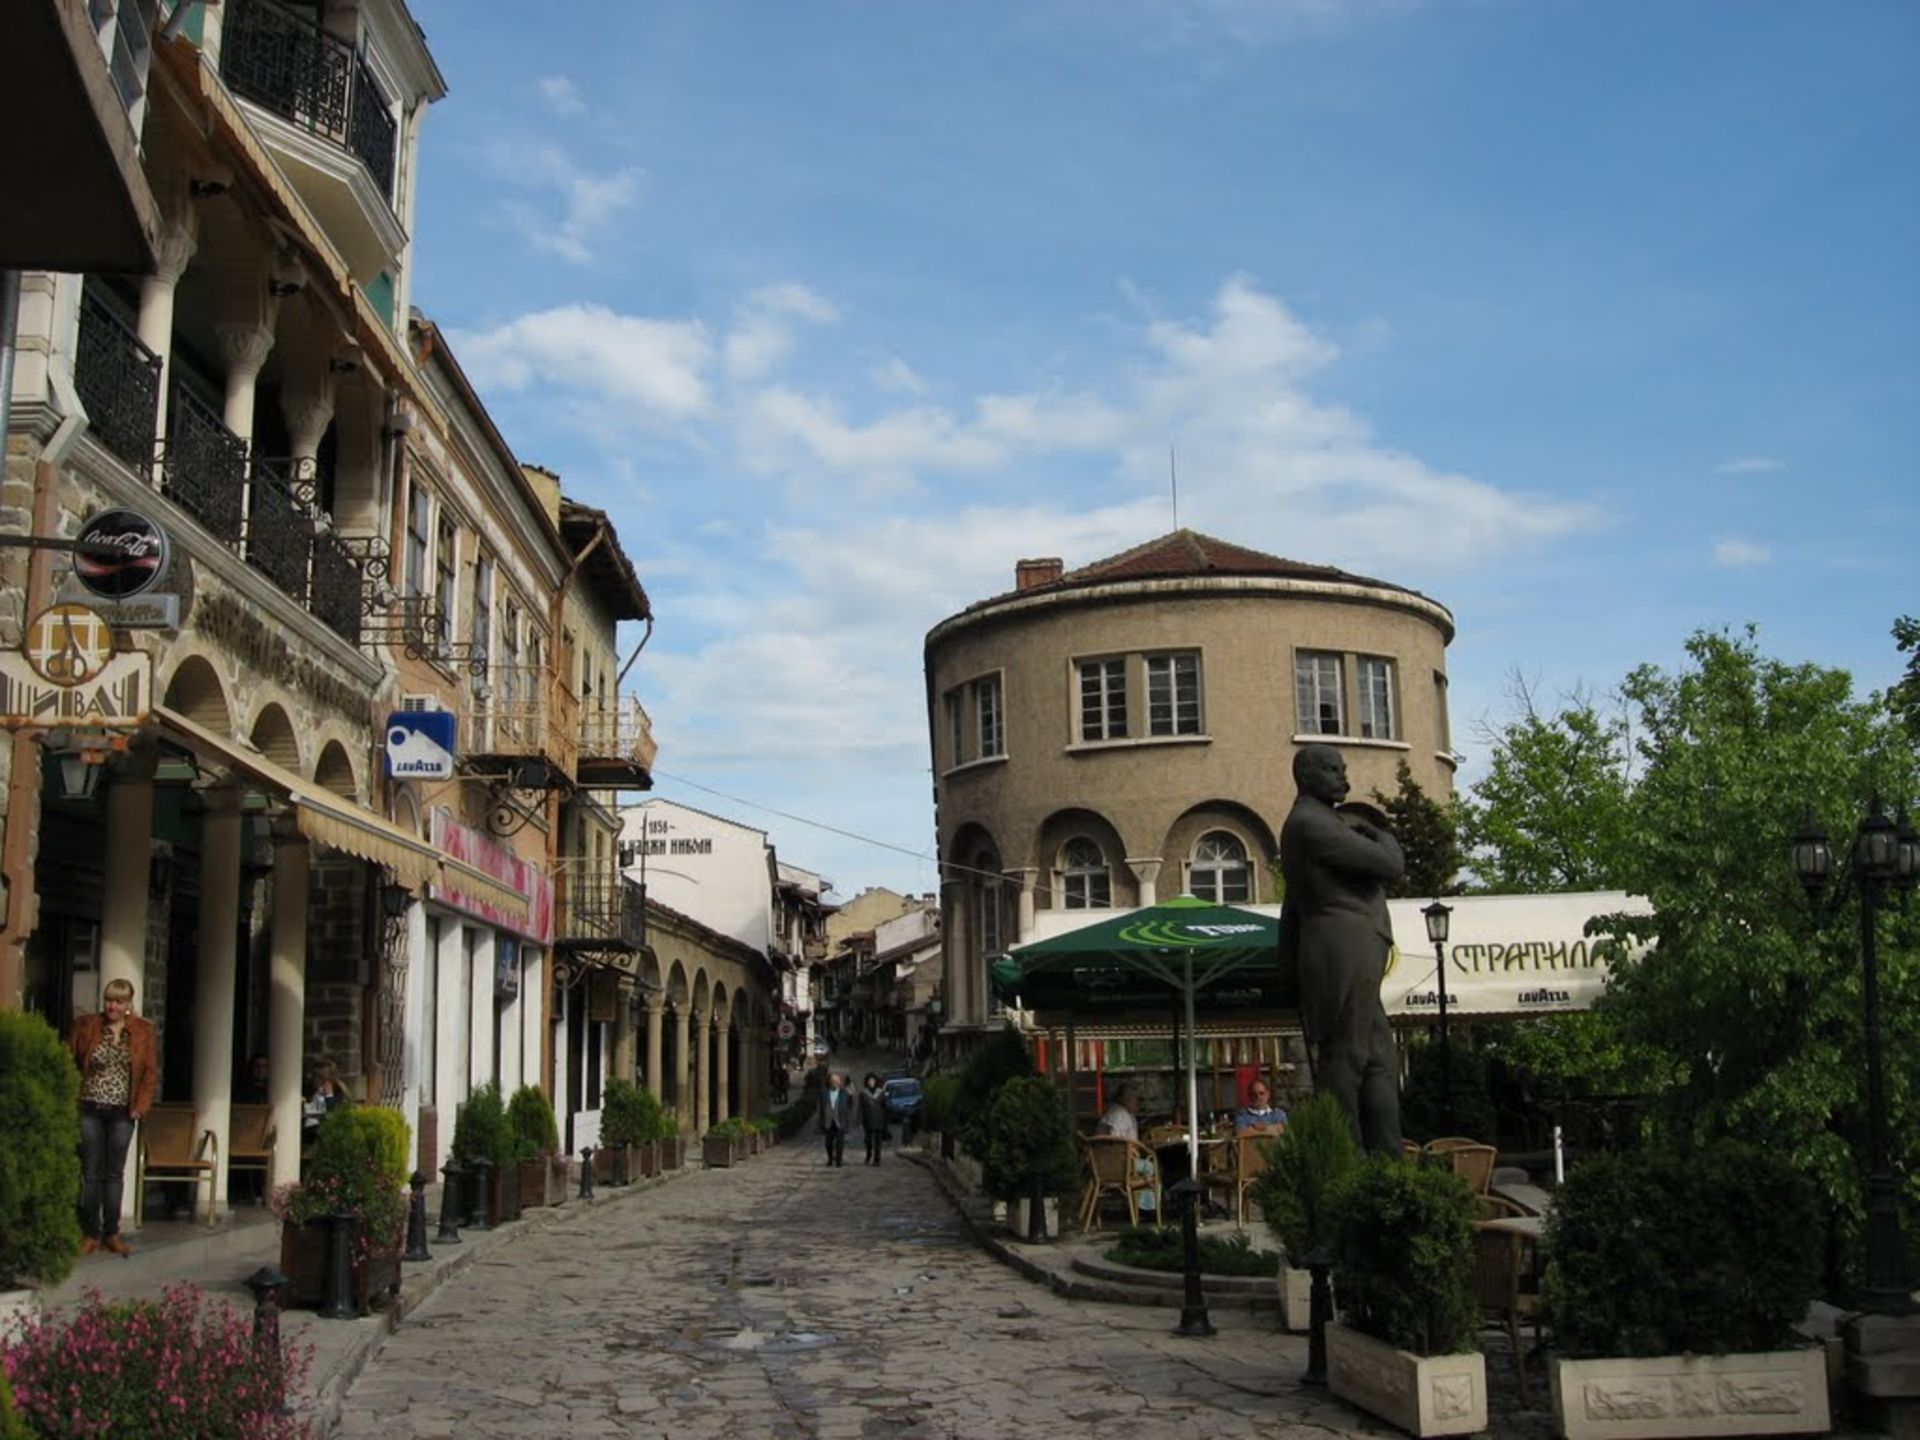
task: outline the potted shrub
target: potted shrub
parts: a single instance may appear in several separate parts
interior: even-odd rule
[[[110,1299],[91,1291],[77,1310],[47,1315],[0,1343],[0,1440],[39,1436],[246,1436],[258,1440],[308,1440],[310,1422],[287,1402],[301,1392],[312,1350],[283,1335],[276,1352],[265,1350],[246,1311],[209,1299],[193,1286],[172,1285],[158,1298]],[[4,1403],[10,1375],[13,1405]]]
[[[659,1104],[650,1093],[631,1081],[616,1076],[607,1081],[602,1093],[601,1116],[601,1154],[609,1156],[607,1175],[610,1184],[626,1185],[643,1170],[639,1162],[639,1147],[653,1144],[658,1127]]]
[[[80,1180],[78,1157],[78,1071],[56,1031],[37,1015],[0,1011],[0,1154],[7,1158],[0,1166],[0,1322],[34,1305],[29,1281],[52,1287],[67,1278],[78,1254],[81,1238],[77,1217]]]
[[[1306,1331],[1310,1318],[1310,1273],[1305,1262],[1310,1253],[1330,1254],[1331,1198],[1337,1187],[1358,1167],[1360,1157],[1345,1110],[1333,1096],[1321,1094],[1309,1097],[1294,1108],[1287,1128],[1269,1145],[1267,1166],[1253,1182],[1252,1199],[1284,1251],[1278,1279],[1284,1326],[1289,1331]]]
[[[474,1088],[456,1118],[452,1147],[455,1158],[472,1176],[474,1162],[483,1158],[492,1166],[486,1196],[468,1195],[471,1205],[484,1208],[489,1225],[496,1225],[520,1218],[519,1148],[497,1085],[490,1082]]]
[[[1059,1235],[1057,1197],[1071,1189],[1079,1175],[1063,1093],[1052,1081],[1038,1076],[1017,1076],[1007,1080],[994,1092],[986,1123],[985,1175],[989,1193],[1010,1202],[1010,1223],[1016,1237],[1039,1241]]]
[[[743,1158],[746,1133],[744,1122],[735,1117],[712,1125],[702,1140],[702,1158],[705,1165],[710,1168],[731,1166],[737,1159]]]
[[[923,1083],[921,1115],[923,1130],[938,1134],[940,1158],[950,1161],[954,1158],[955,1144],[956,1107],[959,1097],[959,1082],[956,1077],[944,1074],[927,1076]]]
[[[1475,1349],[1480,1314],[1473,1286],[1473,1197],[1465,1182],[1449,1170],[1417,1165],[1399,1157],[1375,1155],[1361,1163],[1334,1192],[1330,1218],[1335,1283],[1343,1319],[1326,1327],[1327,1384],[1334,1394],[1418,1436],[1469,1434],[1488,1428],[1484,1357]]]
[[[1787,1348],[1818,1289],[1821,1224],[1813,1187],[1789,1161],[1743,1144],[1721,1141],[1693,1154],[1598,1155],[1576,1167],[1559,1189],[1546,1232],[1546,1305],[1558,1352],[1552,1383],[1554,1409],[1563,1434],[1576,1440],[1604,1437],[1802,1433],[1825,1431],[1830,1424],[1824,1353],[1817,1347]]]
[[[302,1167],[302,1180],[277,1187],[271,1197],[271,1209],[282,1225],[279,1269],[289,1277],[288,1305],[320,1305],[325,1297],[330,1217],[346,1216],[353,1230],[349,1248],[352,1303],[362,1314],[381,1305],[398,1289],[407,1207],[405,1188],[409,1130],[398,1113],[374,1107],[347,1106],[331,1110],[321,1122]]]
[[[515,1138],[518,1161],[520,1201],[523,1208],[557,1203],[550,1192],[551,1158],[560,1150],[557,1124],[551,1105],[543,1091],[533,1086],[521,1086],[512,1094],[507,1107],[508,1125]]]
[[[660,1122],[659,1132],[660,1162],[663,1170],[672,1170],[680,1168],[684,1159],[684,1142],[681,1136],[679,1120],[676,1114],[663,1111]]]

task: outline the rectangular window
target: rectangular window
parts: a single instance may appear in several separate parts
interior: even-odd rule
[[[1005,755],[1004,719],[1001,680],[996,676],[983,678],[975,682],[976,711],[979,740],[979,754],[981,758]]]
[[[435,559],[436,582],[435,587],[435,600],[444,628],[442,638],[451,640],[456,601],[455,590],[457,550],[457,531],[451,518],[443,513],[437,532]]]
[[[1085,742],[1125,738],[1128,733],[1126,698],[1126,664],[1123,658],[1078,662],[1080,719],[1080,739]]]
[[[948,692],[944,697],[949,745],[949,765],[958,766],[965,759],[964,709],[962,692],[957,688]]]
[[[492,598],[494,567],[492,560],[481,556],[476,561],[473,573],[473,591],[471,609],[471,638],[475,658],[483,660],[489,655],[492,642]],[[484,682],[486,667],[483,662],[473,675],[473,684],[476,689]]]
[[[1298,733],[1336,735],[1343,735],[1341,657],[1332,653],[1301,651],[1296,654],[1295,678],[1296,692],[1296,722]]]
[[[1393,695],[1393,662],[1387,658],[1362,656],[1356,661],[1360,732],[1363,738],[1386,740],[1397,739]]]
[[[1448,678],[1443,672],[1435,671],[1433,675],[1437,715],[1438,745],[1441,752],[1450,754],[1452,750],[1448,701]]]
[[[431,530],[431,492],[421,485],[414,485],[410,493],[407,528],[404,583],[407,595],[418,598],[424,595],[427,582],[427,567]]]
[[[1195,651],[1146,657],[1146,669],[1149,734],[1154,736],[1199,735],[1202,731],[1199,655]]]

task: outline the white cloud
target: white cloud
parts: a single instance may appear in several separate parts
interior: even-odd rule
[[[537,89],[543,101],[561,118],[581,118],[587,114],[587,106],[574,81],[565,74],[542,76],[537,82]]]
[[[1730,537],[1716,541],[1712,551],[1713,560],[1718,565],[1728,568],[1750,568],[1768,563],[1772,557],[1770,547],[1764,544],[1740,538]]]
[[[509,201],[508,209],[530,242],[537,248],[576,264],[588,264],[614,221],[639,200],[642,175],[637,169],[623,168],[600,175],[581,168],[565,151],[554,145],[530,146],[509,145],[497,148],[493,161],[518,189],[550,195],[550,201],[537,204],[526,200]]]
[[[927,391],[927,384],[910,365],[897,355],[890,355],[887,361],[871,370],[869,377],[877,388],[890,394],[924,395]]]
[[[1763,456],[1750,456],[1730,459],[1716,466],[1714,473],[1725,476],[1736,476],[1773,473],[1786,469],[1786,463],[1780,459]]]
[[[710,401],[705,374],[711,364],[713,346],[704,326],[694,321],[666,321],[617,314],[601,306],[573,305],[529,314],[488,330],[456,333],[453,337],[463,365],[478,387],[517,391],[539,384],[558,386],[580,399],[637,407],[644,417],[686,418],[707,411]]]
[[[835,323],[839,317],[834,307],[815,292],[799,284],[791,283],[760,289],[738,308],[735,323],[724,344],[727,374],[738,380],[758,379],[777,367],[792,350],[795,320],[820,325]]]

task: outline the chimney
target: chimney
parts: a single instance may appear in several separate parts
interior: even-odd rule
[[[1058,557],[1035,559],[1022,559],[1016,562],[1016,591],[1024,591],[1053,583],[1063,576],[1063,560]]]

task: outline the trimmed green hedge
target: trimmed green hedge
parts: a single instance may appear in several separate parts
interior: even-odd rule
[[[64,1280],[72,1269],[81,1241],[77,1212],[80,1184],[78,1113],[79,1073],[59,1035],[38,1015],[0,1011],[0,1288],[10,1288],[11,1282],[33,1280],[52,1286]]]
[[[1143,1226],[1119,1231],[1115,1243],[1106,1252],[1106,1258],[1116,1263],[1163,1272],[1183,1272],[1185,1262],[1183,1232],[1179,1226],[1152,1227]],[[1236,1232],[1226,1236],[1200,1235],[1197,1240],[1202,1274],[1259,1277],[1274,1277],[1281,1257],[1270,1251],[1254,1248],[1247,1232]]]
[[[1268,1147],[1269,1162],[1253,1183],[1250,1195],[1292,1264],[1298,1268],[1316,1243],[1326,1243],[1330,1237],[1331,1200],[1338,1187],[1360,1164],[1360,1153],[1352,1134],[1352,1122],[1340,1102],[1329,1094],[1315,1094],[1295,1106],[1286,1129]]]
[[[556,1118],[550,1102],[544,1092],[535,1086],[524,1085],[515,1090],[507,1105],[507,1117],[510,1127],[519,1141],[523,1158],[530,1159],[559,1152],[560,1144]]]
[[[1335,1262],[1333,1280],[1347,1322],[1363,1333],[1419,1356],[1473,1351],[1481,1317],[1473,1285],[1473,1197],[1465,1182],[1449,1170],[1413,1164],[1397,1156],[1373,1155],[1343,1182],[1334,1195],[1331,1216]]]
[[[1689,1156],[1657,1153],[1595,1156],[1574,1168],[1559,1189],[1548,1225],[1546,1303],[1558,1346],[1570,1357],[1748,1353],[1782,1349],[1818,1291],[1822,1234],[1813,1185],[1788,1160],[1739,1142],[1721,1140]]]

